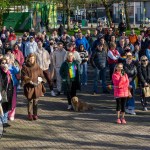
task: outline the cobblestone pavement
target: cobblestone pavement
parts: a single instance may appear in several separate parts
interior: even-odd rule
[[[26,100],[23,95],[22,91],[18,94],[18,98],[16,120],[10,123],[11,127],[6,129],[6,133],[4,133],[3,137],[0,141],[0,150],[11,150],[22,149],[20,150],[44,149],[59,150],[57,149],[72,150],[90,150],[107,149],[105,150],[114,149],[119,149],[150,150],[150,111],[146,112],[143,112],[140,104],[138,98],[136,100],[136,108],[137,115],[134,116],[130,115],[126,116],[127,121],[127,125],[118,125],[115,123],[116,119],[115,110],[115,102],[112,94],[104,95],[103,94],[91,95],[92,86],[90,81],[87,87],[82,87],[82,92],[78,93],[79,98],[84,101],[88,102],[94,106],[94,110],[86,112],[82,112],[67,111],[67,102],[65,97],[61,96],[54,98],[50,97],[50,93],[48,91],[45,95],[45,97],[41,97],[39,103],[39,120],[35,121],[28,121],[27,118]]]

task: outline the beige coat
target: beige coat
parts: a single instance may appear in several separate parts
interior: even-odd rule
[[[40,49],[42,50],[38,49],[37,50],[35,53],[37,61],[37,63],[43,71],[49,69],[49,66],[51,62],[50,60],[50,56],[48,52],[48,50],[47,52],[44,48]]]

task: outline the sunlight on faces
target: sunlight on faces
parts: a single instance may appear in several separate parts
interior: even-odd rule
[[[67,58],[68,61],[71,62],[73,61],[74,57],[73,53],[68,53]]]
[[[29,62],[32,64],[34,64],[35,60],[35,58],[36,57],[32,56],[29,58]]]

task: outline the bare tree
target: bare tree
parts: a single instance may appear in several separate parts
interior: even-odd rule
[[[123,1],[125,2],[124,5],[125,12],[126,20],[127,29],[130,29],[130,25],[128,11],[128,4],[127,0]]]

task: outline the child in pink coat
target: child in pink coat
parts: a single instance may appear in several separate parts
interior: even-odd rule
[[[114,86],[114,96],[116,99],[116,103],[117,119],[117,123],[119,124],[123,123],[121,124],[126,124],[126,121],[124,117],[125,115],[125,108],[126,100],[129,95],[129,80],[127,75],[124,71],[123,68],[123,64],[120,63],[116,65],[114,72],[112,76],[112,78]],[[120,111],[122,115],[121,120],[120,118]]]

